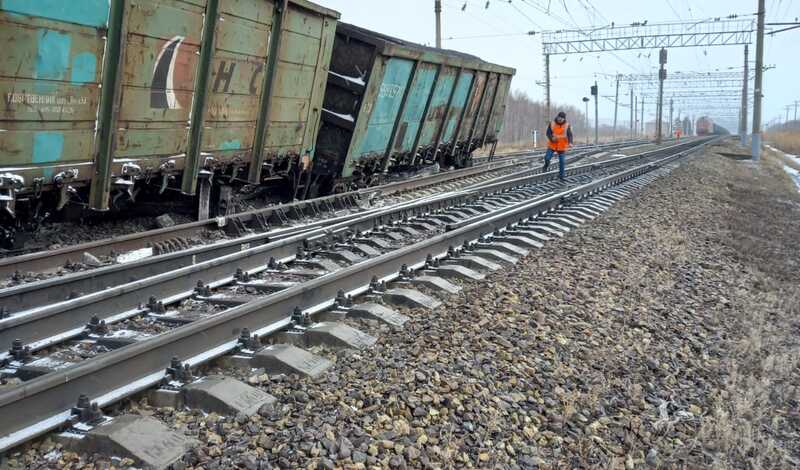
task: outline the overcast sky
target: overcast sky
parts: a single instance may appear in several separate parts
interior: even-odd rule
[[[543,99],[543,88],[535,83],[543,79],[544,63],[540,36],[525,36],[525,32],[580,27],[599,27],[613,22],[617,25],[627,25],[633,22],[696,21],[733,14],[755,19],[757,0],[656,0],[625,2],[614,0],[466,0],[443,0],[443,46],[477,55],[488,61],[514,67],[518,71],[511,87],[526,92],[536,99]],[[552,100],[580,106],[590,84],[597,78],[601,95],[614,95],[613,75],[651,72],[658,68],[658,51],[630,51],[626,52],[560,56],[552,56]],[[344,21],[413,41],[433,45],[435,39],[434,0],[316,0],[321,4],[340,11]],[[800,53],[797,46],[800,42],[800,29],[767,37],[765,63],[776,67],[765,74],[764,122],[785,117],[785,107],[800,99]],[[743,64],[743,46],[678,48],[669,50],[668,71],[689,71],[740,70]],[[768,22],[793,21],[800,16],[800,1],[784,0],[766,0]],[[610,122],[613,118],[613,101],[603,98],[600,102],[600,120]],[[751,49],[751,61],[755,59],[755,45]],[[647,114],[655,114],[655,109],[646,109]],[[627,121],[627,110],[620,110]],[[795,114],[792,107],[789,119]]]

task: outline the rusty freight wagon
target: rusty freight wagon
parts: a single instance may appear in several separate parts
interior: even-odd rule
[[[327,182],[319,184],[341,190],[349,186],[368,186],[380,180],[382,175],[415,169],[437,162],[443,167],[470,165],[472,151],[488,144],[496,144],[504,113],[506,100],[514,70],[485,62],[476,57],[458,52],[432,48],[410,43],[348,24],[338,23],[331,63],[313,173],[315,180]]]
[[[6,228],[19,212],[35,213],[38,207],[64,207],[69,201],[101,211],[130,202],[139,192],[199,194],[207,201],[212,181],[251,183],[280,182],[289,188],[289,197],[304,189],[313,159],[338,13],[304,0],[0,0],[0,37],[5,49],[0,54],[0,86],[5,103],[0,121],[0,220]]]

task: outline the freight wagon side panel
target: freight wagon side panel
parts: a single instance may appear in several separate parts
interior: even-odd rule
[[[281,44],[275,79],[276,80],[271,99],[264,150],[268,160],[289,154],[313,156],[315,138],[319,122],[325,84],[335,32],[336,20],[291,3],[281,35]]]
[[[459,141],[467,141],[470,137],[471,132],[477,116],[486,85],[488,74],[487,72],[477,72],[475,80],[475,85],[469,98],[469,102],[460,131],[459,132]]]
[[[432,91],[435,80],[438,67],[434,64],[428,63],[423,63],[418,66],[416,76],[407,95],[405,108],[398,127],[395,147],[393,151],[400,152],[411,152],[420,128],[427,103]]]
[[[258,0],[222,0],[219,5],[218,18],[215,28],[215,48],[211,61],[209,76],[209,92],[204,117],[201,151],[212,154],[215,159],[225,162],[238,157],[242,163],[250,160],[259,114],[259,107],[268,57],[269,43],[275,9],[272,1]]]
[[[492,104],[497,90],[498,80],[498,74],[492,72],[489,77],[477,118],[475,123],[474,130],[471,137],[482,142],[489,117],[492,112]]]
[[[322,111],[328,74],[336,33],[336,26],[338,22],[338,13],[336,17],[328,15],[322,17],[322,31],[319,39],[317,59],[315,65],[314,79],[312,86],[307,113],[305,133],[302,145],[301,153],[309,155],[313,161],[316,150],[316,142],[322,118]]]
[[[419,142],[419,146],[426,146],[433,145],[437,135],[442,126],[447,113],[448,103],[455,84],[458,71],[451,67],[445,67],[441,72],[431,100]]]
[[[471,88],[474,75],[473,71],[463,71],[459,79],[450,107],[449,115],[445,130],[441,139],[441,144],[451,144],[465,105]]]
[[[95,121],[99,104],[104,44],[103,37],[109,14],[108,0],[87,0],[72,2],[53,0],[0,0],[0,42],[5,46],[0,58],[0,93],[5,101],[0,119],[0,174],[7,173],[23,177],[25,188],[31,188],[36,179],[44,186],[51,184],[54,176],[67,169],[78,169],[77,180],[86,180],[91,177]]]
[[[359,146],[354,159],[351,163],[356,163],[362,158],[369,156],[382,157],[388,147],[391,137],[413,69],[414,62],[406,59],[391,58],[386,61],[383,77],[375,77],[371,79],[382,78],[379,91],[372,106],[367,127],[362,136],[356,136],[355,145]]]
[[[195,84],[203,24],[205,0],[138,0],[134,2],[126,2],[124,47],[121,74],[120,107],[115,133],[115,164],[133,161],[143,168],[158,168],[161,158],[173,157],[178,168],[182,168],[188,143],[188,124],[195,94]]]
[[[341,28],[337,28],[330,63],[330,68],[325,85],[322,121],[317,137],[315,158],[313,170],[316,175],[330,182],[342,175],[349,176],[353,173],[347,161],[357,128],[365,127],[367,123],[366,118],[361,118],[362,104],[366,108],[369,101],[366,97],[376,95],[379,88],[379,78],[382,67],[382,62],[375,60],[376,54],[374,45],[351,37]]]
[[[506,108],[508,94],[511,82],[511,77],[507,75],[501,75],[498,86],[497,93],[494,103],[494,107],[490,123],[487,130],[486,142],[493,142],[497,140],[502,129],[504,116]]]

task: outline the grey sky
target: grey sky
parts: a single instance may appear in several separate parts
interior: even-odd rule
[[[702,19],[733,14],[753,16],[757,8],[757,0],[661,0],[647,1],[577,0],[488,0],[489,8],[486,0],[443,0],[444,47],[472,53],[490,61],[514,67],[518,71],[511,88],[523,90],[536,99],[543,99],[543,88],[534,83],[543,79],[543,61],[540,38],[524,36],[527,31],[553,30],[578,25],[590,27],[605,25],[612,21],[619,25],[646,20],[653,22]],[[597,78],[602,95],[612,95],[614,86],[611,76],[617,74],[652,72],[658,67],[658,51],[628,51],[614,54],[555,56],[551,63],[553,82],[552,96],[555,101],[581,106],[581,97],[588,94],[588,86]],[[321,3],[342,13],[342,20],[416,42],[432,44],[435,36],[433,0],[316,0]],[[777,66],[765,74],[764,122],[785,116],[785,106],[800,99],[800,53],[800,29],[767,37],[766,43],[765,64]],[[671,71],[704,71],[725,70],[729,67],[740,69],[743,64],[743,50],[741,46],[671,49],[667,68]],[[791,21],[800,16],[800,2],[789,0],[767,0],[767,22]],[[600,102],[601,121],[610,122],[613,118],[613,102],[603,98]],[[550,5],[550,16],[534,8],[531,4]],[[471,38],[464,37],[504,34],[515,36]],[[628,111],[624,108],[621,119],[627,120]],[[755,58],[755,47],[751,46],[751,61]],[[645,109],[652,115],[656,110]],[[795,114],[792,107],[789,119]]]

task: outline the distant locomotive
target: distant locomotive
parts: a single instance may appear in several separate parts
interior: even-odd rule
[[[695,128],[697,136],[718,135],[726,135],[730,133],[728,130],[718,125],[710,117],[704,116],[697,119]]]
[[[275,199],[298,199],[375,184],[386,175],[403,173],[433,164],[461,167],[470,165],[474,150],[496,144],[514,71],[462,53],[425,47],[338,22],[339,13],[305,0],[73,0],[69,2],[0,2],[0,37],[7,46],[0,54],[0,87],[6,105],[0,121],[0,242],[25,222],[62,208],[125,211],[144,196],[157,201],[188,195],[199,199],[199,218],[207,217],[212,194],[230,194],[233,187],[269,187]]]

